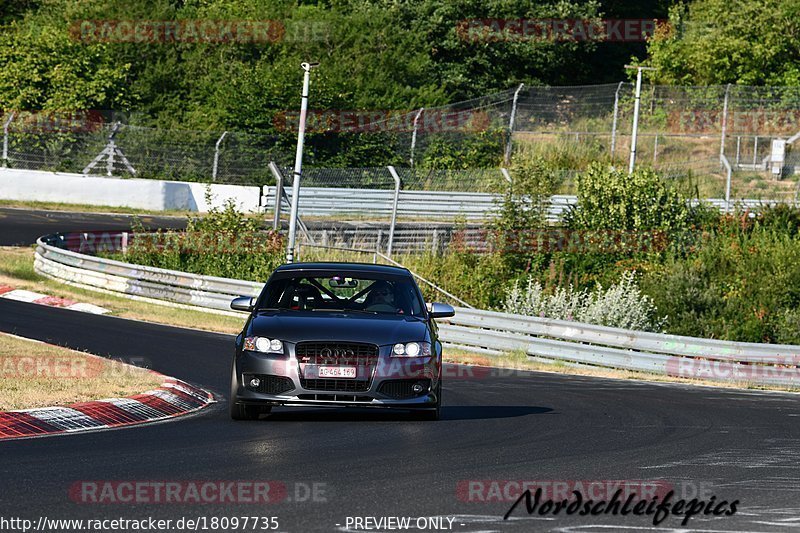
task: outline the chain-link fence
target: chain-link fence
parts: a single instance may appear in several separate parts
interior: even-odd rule
[[[796,172],[800,172],[800,146],[795,146],[795,137],[800,131],[800,87],[754,87],[724,85],[691,87],[644,86],[641,94],[636,153],[636,165],[652,167],[690,187],[699,198],[723,197],[727,175],[719,157],[723,154],[730,162],[733,170],[731,197],[783,200],[795,200],[798,184]],[[635,101],[633,83],[619,83],[581,87],[535,87],[523,90],[519,96],[513,133],[516,152],[525,151],[543,158],[556,168],[583,169],[591,162],[600,161],[623,166],[629,164]],[[570,182],[564,182],[564,192],[570,192]]]
[[[406,189],[460,192],[502,192],[503,179],[498,169],[513,157],[528,156],[541,158],[559,185],[559,194],[574,194],[574,177],[595,161],[621,166],[628,165],[634,109],[633,84],[625,83],[570,87],[521,87],[446,106],[399,113],[337,112],[317,118],[307,140],[304,186],[391,189],[393,181],[357,166],[396,165]],[[636,165],[656,168],[699,197],[724,197],[727,175],[719,156],[724,155],[732,165],[731,198],[795,200],[800,154],[795,138],[800,131],[800,88],[724,86],[687,87],[644,86],[640,103]],[[294,160],[296,125],[288,120],[277,133],[163,130],[126,125],[116,126],[88,114],[63,121],[42,120],[36,113],[4,113],[2,164],[10,167],[175,180],[264,185],[275,183],[267,165],[271,161],[287,168]]]

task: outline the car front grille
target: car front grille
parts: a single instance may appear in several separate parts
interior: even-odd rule
[[[244,382],[247,388],[252,391],[267,394],[281,394],[293,390],[295,387],[292,379],[284,376],[279,376],[259,374],[245,374],[244,378]],[[256,387],[252,387],[249,382],[254,378],[258,378],[261,383]]]
[[[381,383],[378,392],[387,396],[397,399],[407,399],[417,397],[430,391],[430,380],[423,380],[415,379],[413,380],[388,380]],[[419,393],[415,393],[412,389],[413,385],[418,383],[423,385],[423,391]]]
[[[331,392],[364,392],[369,389],[373,373],[378,361],[378,346],[371,344],[332,342],[305,342],[296,344],[296,357],[300,366],[300,379],[301,385],[304,389]],[[321,378],[311,379],[306,379],[303,374],[303,367],[308,364],[314,365],[349,366],[357,367],[357,376],[362,379]],[[367,380],[362,378],[368,376]]]
[[[333,402],[342,402],[353,403],[357,402],[362,403],[368,403],[373,401],[372,397],[368,396],[363,396],[343,394],[319,394],[316,393],[312,394],[301,394],[297,397],[302,400],[309,400]]]

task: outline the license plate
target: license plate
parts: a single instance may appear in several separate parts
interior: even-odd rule
[[[356,367],[346,366],[318,366],[318,378],[356,378]]]

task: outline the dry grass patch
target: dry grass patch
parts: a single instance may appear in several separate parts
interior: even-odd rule
[[[0,407],[2,411],[61,405],[106,398],[134,395],[161,386],[162,378],[150,371],[88,354],[2,333],[0,337]]]

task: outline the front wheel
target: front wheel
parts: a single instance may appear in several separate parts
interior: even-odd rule
[[[231,400],[230,409],[230,415],[233,420],[256,420],[263,411],[261,407],[258,406],[242,404]]]

